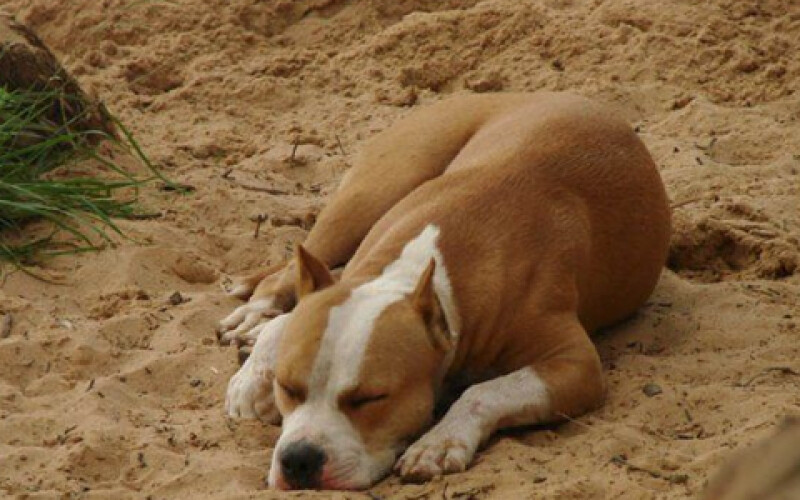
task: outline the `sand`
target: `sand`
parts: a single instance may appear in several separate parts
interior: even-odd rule
[[[216,345],[215,322],[240,303],[223,292],[230,278],[287,256],[293,243],[301,240],[363,141],[415,107],[460,92],[567,89],[608,102],[634,124],[655,157],[674,204],[675,233],[669,265],[654,295],[635,317],[597,338],[611,388],[604,408],[565,425],[503,434],[492,441],[469,471],[422,485],[404,485],[392,477],[371,489],[372,498],[438,498],[670,499],[696,496],[732,451],[771,433],[783,415],[800,413],[800,242],[800,74],[800,9],[789,0],[644,0],[331,1],[176,0],[170,1],[0,0],[40,34],[82,83],[124,121],[168,176],[197,190],[188,196],[149,187],[141,196],[144,210],[162,213],[159,219],[121,222],[130,237],[101,252],[54,259],[37,270],[64,283],[51,285],[16,271],[1,284],[0,311],[14,315],[10,337],[0,340],[0,493],[29,498],[280,498],[262,483],[279,428],[225,418],[222,407],[226,383],[237,367],[235,349]],[[293,493],[290,498],[370,498],[362,493]],[[258,216],[267,216],[255,237]]]

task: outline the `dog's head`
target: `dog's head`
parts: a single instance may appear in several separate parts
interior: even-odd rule
[[[269,478],[270,486],[282,489],[359,489],[368,487],[390,471],[399,453],[431,423],[436,391],[445,357],[451,348],[442,311],[433,289],[434,261],[420,274],[415,288],[407,293],[379,280],[357,284],[334,281],[326,267],[302,248],[298,246],[296,291],[299,301],[287,325],[279,351],[274,383],[276,403],[283,418],[283,430],[274,452]]]

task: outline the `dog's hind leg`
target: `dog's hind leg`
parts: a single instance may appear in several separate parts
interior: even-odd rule
[[[470,96],[460,96],[414,112],[369,141],[357,157],[354,166],[344,177],[339,188],[322,211],[302,245],[330,268],[346,265],[374,224],[391,208],[421,184],[442,174],[479,127],[497,109],[483,101],[476,101]],[[232,293],[242,298],[250,297],[250,302],[240,307],[219,323],[220,342],[228,343],[238,339],[245,340],[244,334],[267,318],[292,309],[294,305],[294,265],[287,263],[254,275],[237,285]]]
[[[233,296],[245,300],[249,299],[253,294],[256,289],[265,279],[274,275],[285,267],[285,263],[280,263],[282,264],[273,265],[258,271],[253,274],[238,279],[235,285],[228,293]]]

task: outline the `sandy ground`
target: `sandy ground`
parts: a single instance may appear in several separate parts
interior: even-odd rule
[[[504,434],[494,440],[469,471],[424,485],[403,485],[393,477],[371,489],[372,498],[446,498],[663,499],[694,497],[730,452],[769,433],[784,414],[800,413],[800,324],[800,96],[800,8],[789,0],[540,0],[430,1],[238,0],[104,1],[0,0],[1,5],[35,28],[80,80],[126,122],[169,177],[197,188],[190,196],[150,189],[143,196],[144,208],[164,214],[160,219],[122,223],[132,238],[99,253],[59,258],[39,271],[64,280],[64,285],[47,284],[16,272],[0,288],[0,309],[16,318],[10,337],[0,340],[0,493],[31,498],[278,498],[262,484],[279,428],[227,420],[221,412],[225,386],[237,367],[235,350],[217,346],[213,327],[238,301],[224,296],[222,286],[231,276],[283,258],[305,232],[363,140],[415,107],[457,92],[509,90],[569,89],[609,102],[634,124],[657,160],[675,207],[675,235],[669,265],[654,296],[635,318],[603,334],[598,341],[611,386],[605,408],[563,426]],[[661,394],[645,395],[645,384],[657,384]],[[369,498],[361,493],[337,493],[334,498]],[[173,305],[168,298],[177,290],[185,301]],[[256,217],[268,216],[255,238]]]

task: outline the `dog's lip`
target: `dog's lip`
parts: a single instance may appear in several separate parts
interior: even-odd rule
[[[328,468],[324,466],[322,475],[320,478],[320,489],[331,490],[338,490],[353,491],[366,489],[372,485],[370,484],[358,485],[347,481],[346,479],[331,477]]]
[[[327,483],[323,482],[319,488],[325,490],[348,491],[355,491],[364,489],[369,486],[360,487],[352,485],[348,485],[347,483],[343,483],[335,481],[332,481]]]

